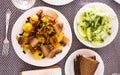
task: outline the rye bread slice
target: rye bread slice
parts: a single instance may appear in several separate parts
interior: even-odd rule
[[[96,58],[92,58],[81,56],[79,57],[81,57],[80,66],[80,71],[81,75],[94,75],[95,72],[98,66],[99,62],[96,60],[94,59]]]
[[[80,72],[80,66],[79,68],[81,59],[80,55],[78,56],[74,59],[74,71],[75,75],[81,75]]]

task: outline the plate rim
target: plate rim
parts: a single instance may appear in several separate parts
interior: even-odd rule
[[[102,63],[101,63],[103,66],[102,67],[104,68],[102,70],[103,70],[103,73],[101,74],[102,75],[104,74],[104,70],[105,70],[104,63],[100,55],[92,49],[88,49],[88,48],[81,48],[81,49],[78,49],[73,52],[68,57],[65,63],[65,67],[64,67],[65,68],[65,75],[67,75],[66,71],[67,72],[67,68],[66,67],[67,65],[66,64],[68,63],[68,60],[70,60],[73,61],[71,60],[72,58],[69,57],[73,56],[73,54],[75,54],[76,53],[77,54],[77,52],[81,52],[86,50],[87,51],[95,53],[97,55],[99,56]],[[79,55],[80,53],[78,53]],[[77,55],[76,56],[77,56]]]
[[[65,0],[61,1],[64,3],[60,4],[62,3],[55,3],[56,0],[53,0],[52,2],[48,0],[41,0],[44,2],[51,5],[60,6],[68,4],[74,1],[75,0]],[[65,3],[65,1],[66,1],[66,2]]]
[[[113,0],[117,3],[120,4],[120,1],[116,0]]]
[[[18,17],[18,19],[15,22],[12,28],[12,32],[11,32],[11,41],[12,41],[12,45],[15,52],[16,54],[23,61],[31,65],[33,65],[33,66],[38,66],[38,67],[47,67],[47,66],[51,66],[55,64],[56,64],[61,61],[61,60],[64,59],[66,55],[68,54],[69,51],[70,51],[72,45],[72,31],[71,30],[70,24],[66,17],[59,11],[55,9],[50,7],[47,7],[47,6],[38,6],[38,7],[35,7],[28,10],[26,11]],[[64,18],[66,21],[62,22],[66,24],[69,25],[69,28],[68,29],[70,29],[69,31],[71,34],[70,34],[71,37],[68,38],[70,39],[70,42],[67,44],[68,45],[69,43],[68,49],[61,58],[59,58],[59,60],[57,60],[57,62],[51,64],[48,64],[48,65],[40,65],[40,64],[37,64],[36,63],[34,64],[34,63],[32,63],[25,60],[25,59],[22,59],[23,57],[21,58],[20,54],[18,52],[15,47],[14,40],[16,40],[16,39],[14,39],[15,37],[14,36],[15,36],[15,34],[13,34],[14,33],[14,30],[16,27],[17,22],[20,22],[18,20],[21,19],[21,17],[23,17],[24,14],[28,13],[29,11],[31,11],[31,10],[35,10],[35,9],[44,9],[47,8],[47,9],[51,9],[54,11],[58,14],[62,16],[62,18]],[[65,46],[65,47],[67,47]],[[27,18],[27,17],[26,17]],[[65,49],[66,49],[66,48]],[[22,51],[21,52],[22,52]]]

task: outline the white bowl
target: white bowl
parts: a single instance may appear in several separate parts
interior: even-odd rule
[[[72,34],[69,22],[67,20],[64,16],[63,14],[56,10],[52,8],[48,7],[40,6],[41,7],[36,7],[29,10],[24,13],[18,18],[13,27],[12,32],[11,38],[12,40],[12,44],[14,49],[16,53],[19,57],[20,58],[27,63],[31,64],[31,65],[43,67],[50,66],[55,64],[62,60],[66,55],[70,49],[72,41]],[[33,58],[33,56],[29,53],[24,54],[23,51],[23,50],[19,44],[18,43],[17,38],[16,40],[16,35],[20,34],[21,32],[22,34],[22,25],[24,24],[28,17],[32,15],[37,13],[41,8],[43,11],[50,10],[52,10],[56,12],[58,15],[58,21],[62,22],[64,24],[63,28],[63,32],[65,36],[69,38],[69,40],[70,40],[68,44],[62,48],[62,52],[58,54],[53,58],[52,59],[48,58],[40,59],[40,60]]]
[[[105,46],[111,43],[115,38],[117,34],[119,26],[118,27],[119,24],[117,16],[113,9],[107,5],[103,3],[95,2],[87,4],[84,6],[78,11],[76,17],[75,15],[74,24],[74,31],[79,41],[85,45],[92,48],[100,48]],[[94,45],[91,43],[87,41],[83,40],[78,36],[77,27],[77,20],[76,22],[77,15],[85,9],[90,7],[94,7],[94,6],[102,10],[104,9],[104,10],[110,14],[110,16],[109,16],[111,21],[110,25],[111,23],[111,35],[107,37],[103,43],[99,45]]]

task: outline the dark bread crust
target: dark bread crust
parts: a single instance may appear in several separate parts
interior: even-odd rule
[[[92,57],[87,57],[95,60],[96,60],[96,57],[94,56],[90,56]]]
[[[80,66],[79,68],[81,59],[80,55],[78,56],[74,59],[74,69],[75,75],[81,75],[80,70]]]

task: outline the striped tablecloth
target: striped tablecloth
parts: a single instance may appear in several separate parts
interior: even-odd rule
[[[0,0],[0,75],[18,75],[20,71],[27,70],[36,69],[40,67],[33,66],[26,63],[19,58],[16,54],[13,48],[11,41],[11,34],[12,28],[14,24],[20,15],[24,13],[25,11],[20,10],[15,7],[12,3],[11,0]],[[32,7],[41,6],[46,6],[51,7],[56,9],[65,15],[65,16],[68,20],[70,24],[72,31],[73,39],[72,46],[69,52],[65,58],[58,63],[58,64],[62,69],[62,71],[63,75],[65,75],[64,68],[66,60],[71,53],[78,49],[83,48],[89,48],[87,47],[78,41],[75,35],[73,28],[73,24],[74,18],[78,10],[87,2],[94,2],[96,1],[105,3],[111,7],[112,8],[113,8],[117,15],[120,22],[120,5],[112,0],[75,0],[71,3],[66,5],[60,6],[53,6],[45,3],[40,0],[36,0],[36,2],[34,6]],[[95,50],[101,56],[104,62],[105,69],[104,74],[105,75],[113,75],[111,74],[116,73],[120,74],[120,31],[118,31],[117,37],[115,39],[111,44],[105,47],[97,49],[92,49]],[[9,29],[8,38],[10,41],[10,47],[9,54],[6,58],[4,55],[3,57],[1,53],[2,51],[2,47],[3,41],[5,37],[5,12],[7,8],[11,8],[10,9],[12,12],[12,16],[11,14]]]

